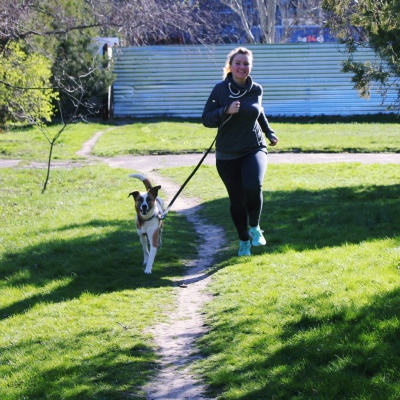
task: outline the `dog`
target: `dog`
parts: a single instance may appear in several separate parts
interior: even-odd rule
[[[144,256],[144,260],[143,264],[145,267],[144,273],[151,274],[156,254],[162,243],[163,218],[164,210],[164,202],[158,195],[161,186],[152,186],[149,179],[144,174],[132,174],[128,177],[136,178],[140,180],[144,183],[147,192],[134,191],[129,193],[128,197],[132,196],[135,202],[136,216],[136,226],[137,230],[143,250]]]

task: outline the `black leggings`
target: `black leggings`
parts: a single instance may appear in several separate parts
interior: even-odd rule
[[[216,164],[217,170],[228,192],[230,203],[230,212],[240,240],[246,241],[249,240],[248,225],[252,227],[259,225],[263,202],[262,185],[267,168],[267,154],[263,151],[258,151],[240,158],[231,160],[216,160]]]

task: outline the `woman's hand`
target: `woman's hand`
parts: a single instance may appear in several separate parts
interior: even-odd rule
[[[273,134],[268,138],[270,142],[270,144],[269,142],[270,146],[275,146],[278,142],[279,141],[278,137]]]
[[[238,100],[233,102],[229,105],[229,106],[226,111],[226,114],[235,114],[239,112],[240,106],[240,101]]]

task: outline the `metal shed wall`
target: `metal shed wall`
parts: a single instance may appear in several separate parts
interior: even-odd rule
[[[214,85],[222,79],[222,71],[227,55],[235,46],[228,45],[216,46],[154,46],[118,48],[114,56],[116,80],[113,87],[114,109],[114,117],[200,117],[205,103]],[[378,94],[372,92],[370,100],[366,100],[359,97],[351,82],[351,75],[340,72],[341,64],[347,57],[338,44],[314,44],[303,43],[297,44],[263,45],[247,45],[253,52],[254,60],[252,74],[253,79],[264,87],[263,105],[268,116],[348,115],[381,113],[386,111]],[[374,59],[373,51],[365,51],[357,55],[357,59]]]

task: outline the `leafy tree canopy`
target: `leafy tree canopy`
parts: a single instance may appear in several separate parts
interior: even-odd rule
[[[342,69],[346,72],[354,72],[353,81],[360,94],[365,97],[370,97],[371,87],[376,86],[385,100],[388,90],[395,90],[398,98],[387,108],[398,112],[400,108],[400,87],[399,83],[400,73],[400,0],[323,0],[323,7],[328,17],[327,24],[346,45],[350,55],[349,59],[344,64]],[[372,48],[380,59],[374,62],[356,62],[352,57],[360,46]]]
[[[81,116],[93,113],[96,102],[106,91],[112,80],[110,68],[106,68],[107,60],[102,64],[93,50],[93,38],[100,36],[118,36],[124,39],[124,44],[139,45],[161,42],[174,35],[191,37],[191,42],[201,42],[200,26],[204,26],[204,13],[200,12],[196,2],[173,0],[90,0],[34,0],[19,2],[12,0],[1,0],[0,8],[0,58],[7,57],[6,53],[12,52],[14,48],[10,43],[22,43],[27,54],[37,53],[48,59],[51,66],[53,88],[59,93],[60,105],[60,114],[63,118]],[[26,85],[26,90],[33,99],[37,95]],[[11,85],[6,80],[3,85]],[[15,106],[8,111],[15,110]],[[15,96],[14,101],[19,101]]]
[[[0,117],[3,123],[7,119],[15,120],[15,119],[32,121],[45,119],[49,122],[54,110],[53,101],[58,99],[58,95],[51,87],[51,64],[47,58],[39,54],[35,53],[27,54],[23,51],[18,43],[12,43],[3,51],[2,60],[0,64],[0,81],[4,84],[0,84]]]

